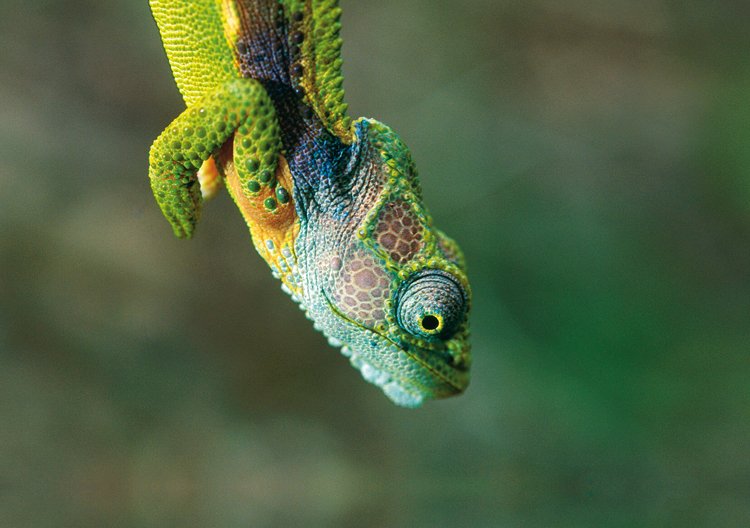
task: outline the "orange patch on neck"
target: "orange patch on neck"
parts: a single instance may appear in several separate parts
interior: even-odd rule
[[[268,211],[263,203],[266,199],[275,195],[275,190],[265,185],[256,197],[248,198],[244,193],[236,171],[232,154],[232,141],[228,141],[217,155],[217,161],[221,171],[225,178],[226,186],[249,228],[253,242],[258,252],[271,267],[279,271],[281,278],[291,290],[297,292],[300,287],[289,281],[282,260],[290,270],[296,263],[295,241],[299,232],[299,224],[293,200],[293,179],[286,159],[280,155],[275,175],[278,184],[288,190],[290,197],[288,204],[278,204],[276,211]]]

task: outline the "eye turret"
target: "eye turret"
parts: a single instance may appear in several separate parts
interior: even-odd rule
[[[402,286],[397,303],[397,319],[400,326],[415,337],[448,339],[454,335],[460,325],[464,321],[467,309],[467,300],[463,289],[457,280],[451,275],[443,271],[430,269],[421,272]]]

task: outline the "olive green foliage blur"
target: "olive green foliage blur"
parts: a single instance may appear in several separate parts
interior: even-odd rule
[[[5,0],[0,5],[0,526],[15,527],[517,527],[750,527],[750,3],[737,1],[386,0],[373,2],[343,0],[345,86],[352,115],[374,116],[394,127],[413,150],[431,211],[439,226],[454,235],[466,252],[475,291],[473,383],[465,395],[410,412],[393,406],[312,329],[254,252],[241,217],[225,194],[207,205],[193,241],[176,240],[153,200],[146,177],[148,145],[183,108],[145,0],[117,2],[86,0]]]

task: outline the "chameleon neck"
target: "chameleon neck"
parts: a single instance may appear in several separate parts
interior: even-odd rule
[[[346,168],[352,153],[352,146],[345,144],[325,128],[320,120],[309,107],[304,104],[299,96],[287,87],[271,86],[265,85],[274,104],[280,124],[283,145],[288,164],[294,179],[295,189],[303,193],[306,198],[313,199],[316,194],[338,194],[337,190],[346,176]]]
[[[302,197],[314,200],[314,196],[320,191],[328,193],[335,189],[340,182],[349,159],[351,147],[343,142],[326,128],[318,117],[303,100],[303,95],[294,77],[298,72],[291,66],[288,28],[278,7],[278,0],[261,0],[253,2],[244,10],[241,22],[242,30],[236,41],[235,48],[240,74],[244,77],[254,78],[263,84],[272,100],[279,120],[284,151],[295,185],[295,194],[301,193]]]

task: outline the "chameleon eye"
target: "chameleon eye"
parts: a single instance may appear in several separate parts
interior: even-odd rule
[[[397,304],[397,319],[400,326],[415,337],[448,339],[453,336],[465,317],[467,308],[466,298],[463,289],[452,275],[438,270],[425,270],[404,284],[399,293]]]

